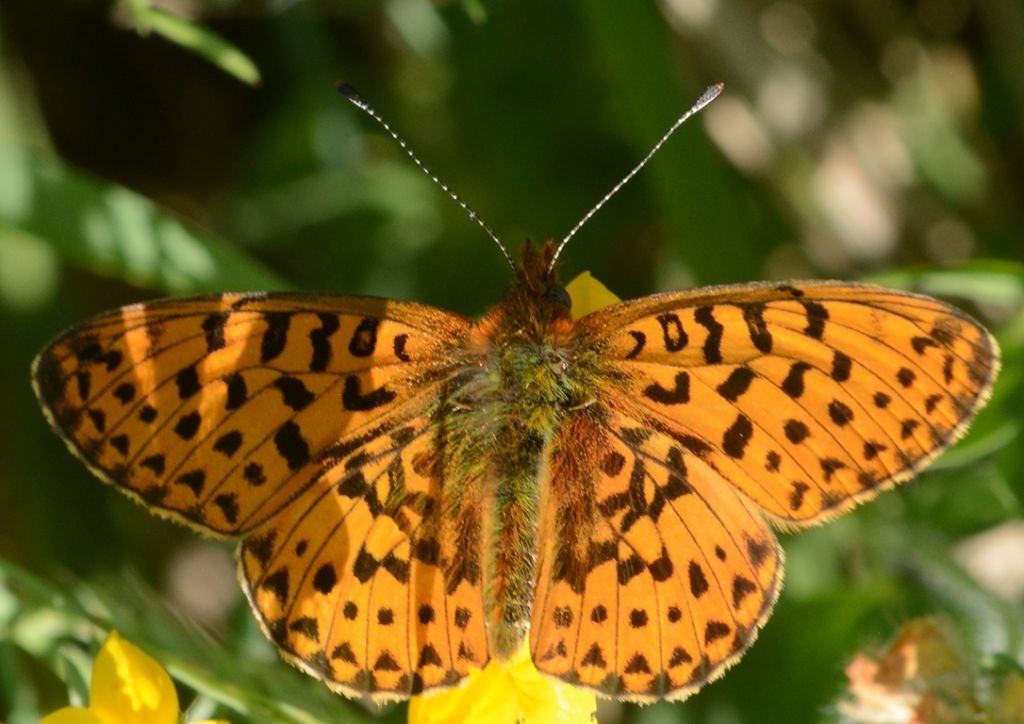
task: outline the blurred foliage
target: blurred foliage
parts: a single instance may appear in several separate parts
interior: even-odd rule
[[[667,145],[647,169],[579,233],[563,258],[567,278],[587,268],[623,298],[699,283],[802,277],[869,278],[942,296],[985,318],[1004,345],[1004,369],[991,404],[966,440],[918,480],[829,525],[785,538],[789,578],[775,613],[752,650],[728,675],[686,702],[641,708],[604,701],[601,722],[794,722],[834,720],[852,653],[889,639],[910,616],[939,613],[957,624],[977,658],[1019,664],[1024,640],[1022,549],[986,537],[1022,520],[1024,389],[1024,6],[1014,0],[853,0],[831,3],[704,0],[525,2],[142,0],[5,0],[0,6],[0,575],[0,721],[30,722],[83,693],[92,656],[110,626],[169,666],[195,716],[222,715],[237,721],[403,721],[404,704],[378,711],[336,696],[279,661],[258,630],[232,579],[229,552],[146,514],[96,482],[61,446],[40,416],[27,381],[31,358],[61,328],[112,306],[194,290],[306,288],[410,298],[475,315],[498,299],[509,272],[489,240],[365,117],[332,91],[339,77],[354,82],[431,167],[515,248],[526,238],[559,237],[629,169],[707,84],[723,79],[727,92]]]

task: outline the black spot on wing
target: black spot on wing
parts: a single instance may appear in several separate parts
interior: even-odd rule
[[[289,376],[283,376],[274,381],[273,386],[280,391],[284,404],[295,411],[299,411],[307,407],[315,399],[315,395],[310,391],[300,379]]]
[[[266,476],[263,472],[263,466],[256,462],[249,462],[241,474],[252,487],[258,487],[266,481]]]
[[[208,353],[212,353],[224,347],[225,345],[224,329],[227,321],[230,316],[230,312],[224,311],[218,311],[207,316],[202,323],[202,329],[204,330]]]
[[[802,301],[807,320],[807,324],[803,333],[812,338],[819,340],[823,338],[825,327],[825,322],[830,318],[827,310],[821,303],[810,301]]]
[[[625,355],[625,359],[632,359],[636,358],[646,345],[646,336],[643,332],[636,330],[632,330],[628,332],[634,341],[634,346],[632,350]]]
[[[691,593],[695,599],[699,599],[705,593],[709,590],[709,583],[700,565],[695,561],[690,560],[688,571],[689,584]]]
[[[395,399],[395,393],[384,386],[374,389],[364,394],[361,390],[361,380],[356,374],[346,376],[342,397],[342,404],[345,409],[351,411],[368,411],[389,403]]]
[[[651,673],[651,669],[647,659],[642,653],[635,653],[629,660],[624,670],[628,674],[633,674],[644,673],[649,674]]]
[[[704,641],[705,645],[709,645],[722,638],[728,635],[732,630],[729,625],[723,622],[715,620],[711,620],[706,624]]]
[[[831,420],[837,425],[841,427],[849,423],[853,418],[853,412],[851,408],[840,400],[832,400],[828,406],[828,410]]]
[[[838,382],[844,382],[848,380],[851,374],[852,362],[851,358],[847,355],[837,349],[833,356],[831,372],[831,377]]]
[[[106,422],[106,417],[104,411],[93,409],[88,409],[86,412],[98,432],[102,434],[105,430]]]
[[[230,410],[239,408],[247,400],[248,394],[247,386],[244,378],[240,372],[234,372],[223,378],[227,388],[227,396],[225,404],[226,409]]]
[[[663,336],[663,341],[666,351],[671,352],[675,352],[684,348],[688,342],[688,337],[677,314],[673,313],[666,313],[657,316],[656,318],[662,330]],[[631,352],[631,356],[635,356],[643,346],[639,339],[634,335],[638,342],[638,348]]]
[[[722,449],[732,458],[739,459],[743,457],[746,446],[753,433],[753,427],[749,418],[741,412],[733,423],[725,432],[723,436]]]
[[[607,662],[604,657],[602,648],[595,642],[589,648],[581,661],[581,666],[595,666],[602,669],[607,668]]]
[[[241,446],[243,441],[242,433],[238,430],[232,430],[219,437],[213,446],[213,450],[229,457],[233,456]]]
[[[194,469],[179,476],[175,482],[186,486],[192,490],[193,494],[197,497],[202,494],[206,479],[206,474],[204,470],[200,469]]]
[[[755,567],[760,567],[768,557],[771,551],[771,547],[766,543],[762,541],[758,541],[748,538],[746,542],[749,556],[751,561]]]
[[[847,467],[846,463],[835,458],[828,457],[820,459],[820,463],[825,482],[830,482],[834,474],[838,471]]]
[[[782,382],[781,389],[791,398],[796,399],[802,396],[805,390],[805,374],[813,368],[808,362],[798,361],[792,364],[786,377]]]
[[[113,392],[114,396],[123,404],[126,404],[134,399],[136,392],[135,386],[129,382],[125,382],[116,387]]]
[[[123,360],[123,355],[121,351],[115,349],[111,349],[98,357],[97,361],[105,364],[107,372],[112,372],[120,365]]]
[[[420,624],[426,625],[434,622],[436,616],[434,608],[429,604],[421,604],[417,613],[417,617]]]
[[[180,417],[175,425],[174,432],[184,440],[191,440],[197,432],[201,424],[201,416],[196,410]]]
[[[644,628],[649,621],[649,617],[645,609],[632,609],[629,615],[629,624],[631,628]]]
[[[758,590],[757,586],[754,582],[742,575],[736,575],[733,580],[732,593],[732,602],[735,609],[739,608],[744,598]]]
[[[302,435],[298,424],[293,421],[289,420],[280,427],[274,436],[274,441],[277,451],[285,460],[290,470],[296,470],[308,462],[310,458],[310,452],[308,443]]]
[[[319,630],[319,626],[317,620],[307,616],[303,616],[289,623],[288,628],[294,632],[302,635],[315,642],[319,642],[320,635]]]
[[[674,385],[672,389],[664,388],[656,381],[645,388],[643,392],[644,396],[662,405],[675,405],[689,402],[689,376],[687,372],[681,371],[676,373],[674,380]]]
[[[272,593],[283,603],[287,600],[289,589],[289,576],[287,568],[281,567],[266,577],[259,586]]]
[[[732,371],[727,379],[717,387],[717,391],[722,397],[731,402],[736,402],[741,396],[747,392],[756,374],[752,369],[746,366],[739,366]]]
[[[615,476],[620,473],[625,463],[625,457],[616,451],[611,451],[604,458],[600,466],[602,471],[609,476]]]
[[[888,449],[888,446],[882,443],[875,441],[865,441],[863,451],[863,456],[865,460],[873,460],[881,452],[883,452]]]
[[[161,476],[165,469],[165,456],[162,454],[155,454],[147,457],[140,462],[140,466],[150,469],[157,477]]]
[[[86,334],[73,339],[69,343],[73,353],[78,361],[82,363],[90,362],[96,360],[102,353],[102,348],[96,335],[92,334]]]
[[[790,509],[795,512],[801,508],[804,502],[805,496],[810,489],[807,483],[800,481],[793,481],[790,493],[789,501]]]
[[[721,344],[724,327],[714,317],[713,308],[709,306],[697,307],[694,314],[695,320],[707,330],[707,337],[703,346],[705,362],[709,364],[714,364],[722,362],[721,349]]]
[[[213,502],[221,511],[228,523],[233,524],[237,522],[239,512],[238,499],[236,494],[232,492],[218,495],[214,497]]]
[[[284,312],[267,312],[265,316],[267,327],[262,337],[260,358],[261,363],[265,364],[277,358],[283,351],[287,342],[287,337],[291,319],[291,314]]]
[[[324,595],[331,593],[338,581],[338,578],[334,566],[330,563],[325,563],[318,568],[313,577],[313,586],[316,591]]]
[[[407,362],[411,360],[406,351],[406,347],[408,340],[408,335],[403,333],[395,336],[393,343],[393,350],[396,358],[402,361]]]
[[[129,448],[129,437],[125,434],[120,434],[110,438],[110,445],[113,447],[124,456],[127,456]]]
[[[201,388],[197,371],[196,366],[193,364],[179,371],[175,379],[178,390],[179,398],[182,400],[188,399],[197,393]]]
[[[80,399],[84,402],[88,400],[91,384],[91,373],[87,371],[78,371],[75,376]]]
[[[911,346],[918,355],[923,355],[929,347],[939,347],[938,343],[932,338],[924,336],[916,336],[911,339]]]
[[[919,420],[911,418],[902,420],[900,434],[901,440],[905,440],[911,437],[915,429],[921,425]]]
[[[333,350],[330,340],[331,336],[337,332],[340,327],[340,321],[337,315],[321,312],[316,314],[320,322],[320,326],[309,333],[312,350],[310,366],[310,371],[323,371],[327,369],[332,358]]]
[[[380,320],[372,317],[366,317],[361,320],[357,326],[349,342],[349,351],[353,356],[360,357],[368,357],[374,352],[377,342],[377,334]]]
[[[764,353],[770,353],[773,346],[773,339],[763,317],[765,307],[764,303],[752,303],[743,306],[743,316],[746,323],[751,341],[755,348]]]

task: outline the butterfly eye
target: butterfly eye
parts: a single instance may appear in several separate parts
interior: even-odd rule
[[[571,307],[571,299],[565,288],[559,285],[552,285],[547,288],[546,293],[547,298],[565,307]]]

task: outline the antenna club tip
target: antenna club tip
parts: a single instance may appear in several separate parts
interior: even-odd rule
[[[725,86],[724,82],[719,81],[709,86],[704,92],[696,105],[702,107],[716,98],[721,94]]]
[[[350,100],[362,100],[361,96],[355,88],[351,84],[346,81],[338,81],[335,85],[336,90]]]

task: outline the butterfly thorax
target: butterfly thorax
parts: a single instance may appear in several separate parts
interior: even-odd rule
[[[478,506],[483,525],[479,549],[489,552],[484,561],[485,602],[492,654],[505,660],[516,653],[529,625],[534,584],[537,530],[552,444],[567,415],[586,404],[595,374],[590,356],[575,346],[568,296],[546,268],[547,256],[528,245],[521,268],[501,303],[489,311],[474,329],[467,345],[467,357],[476,363],[464,374],[453,397],[453,411],[459,433],[450,454],[447,480],[456,481],[447,492],[456,493],[448,499],[460,501],[450,513],[457,520],[464,517],[468,505]],[[479,491],[475,497],[466,491]]]

